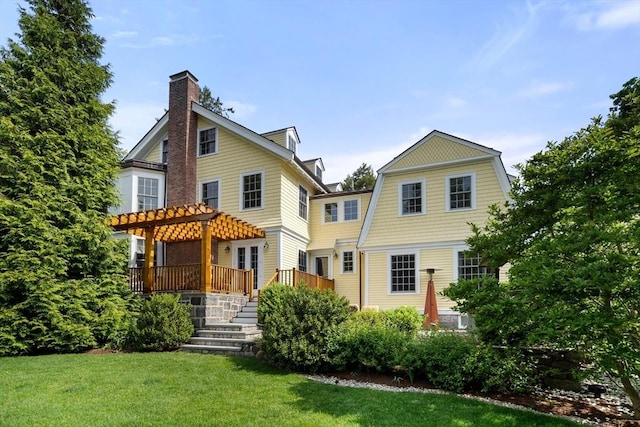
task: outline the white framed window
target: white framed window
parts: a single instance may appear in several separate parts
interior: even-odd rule
[[[299,185],[299,216],[305,220],[309,219],[308,218],[308,194],[307,190],[303,187]]]
[[[210,180],[212,181],[202,182],[200,188],[201,202],[213,208],[218,209],[220,206],[220,180]]]
[[[325,203],[324,206],[324,214],[323,216],[325,224],[326,223],[338,222],[338,204],[336,203]]]
[[[307,270],[307,255],[306,251],[302,250],[298,250],[298,270],[304,272],[308,271]]]
[[[158,178],[138,177],[138,190],[137,194],[138,202],[138,211],[154,209],[158,208]]]
[[[198,135],[198,155],[200,156],[217,153],[217,128],[209,128],[205,129],[199,130]]]
[[[466,174],[447,175],[445,178],[446,199],[445,204],[447,212],[465,210],[476,209],[476,204],[475,173],[464,173]]]
[[[241,194],[240,197],[241,203],[240,210],[247,210],[263,208],[263,202],[264,172],[252,172],[252,173],[241,174],[241,185],[240,190]]]
[[[359,207],[358,200],[357,199],[353,200],[348,200],[344,201],[344,221],[351,221],[359,219]]]
[[[343,251],[342,254],[342,272],[343,274],[347,274],[354,273],[355,271],[354,252],[352,251]]]
[[[474,279],[486,276],[498,276],[498,270],[482,265],[480,255],[471,253],[465,250],[461,249],[454,251],[456,269],[454,277],[454,281],[461,280],[467,280]]]
[[[426,213],[426,179],[421,180],[400,182],[398,185],[398,215],[403,216],[418,215]]]
[[[419,263],[418,254],[408,252],[404,253],[395,253],[389,254],[389,294],[412,293],[410,294],[419,293],[419,276],[418,267]]]
[[[287,148],[293,152],[295,155],[297,145],[296,140],[290,135],[288,135],[287,138]]]
[[[315,167],[315,173],[316,177],[322,180],[323,174],[322,168],[321,168],[319,164],[316,164]]]
[[[166,139],[162,141],[161,154],[161,163],[163,164],[167,164],[168,162],[168,139]]]

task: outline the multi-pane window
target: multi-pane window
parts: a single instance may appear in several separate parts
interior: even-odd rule
[[[402,193],[401,198],[401,204],[402,206],[401,211],[403,215],[422,213],[423,209],[422,190],[422,182],[410,183],[402,184],[401,189]]]
[[[356,200],[348,200],[344,202],[344,219],[345,221],[356,220],[358,219],[358,201]]]
[[[307,271],[307,254],[304,250],[299,250],[298,253],[298,270],[305,272]]]
[[[315,173],[316,177],[322,180],[323,174],[322,168],[318,165],[316,163],[315,168]]]
[[[212,181],[208,182],[202,184],[202,203],[203,203],[213,208],[219,208],[219,181]]]
[[[252,174],[244,175],[242,179],[242,196],[243,204],[242,202],[243,209],[262,208],[262,174],[258,173]]]
[[[299,216],[304,219],[306,220],[307,219],[308,209],[308,193],[306,189],[301,186],[299,188]]]
[[[210,128],[212,129],[201,130],[199,133],[199,155],[204,155],[214,153],[216,152],[216,128]]]
[[[342,253],[343,269],[343,273],[353,273],[354,271],[354,255],[353,251],[345,251]]]
[[[449,206],[451,210],[470,208],[472,207],[472,176],[462,176],[460,177],[449,178]]]
[[[325,223],[332,222],[337,222],[338,218],[338,207],[337,203],[328,203],[324,205],[324,221]]]
[[[161,158],[163,164],[167,164],[168,162],[168,140],[163,140],[162,145],[162,155],[161,153],[162,158],[162,160]]]
[[[470,254],[464,251],[458,251],[458,279],[462,280],[479,278],[480,277],[491,275],[497,275],[497,270],[481,265],[481,259],[479,255]]]
[[[296,153],[296,142],[294,138],[290,136],[288,136],[287,143],[287,148],[293,152]]]
[[[404,255],[391,255],[391,292],[416,292],[416,279],[415,256],[414,254],[408,254]]]
[[[138,177],[138,211],[154,209],[158,209],[158,179],[152,178]]]

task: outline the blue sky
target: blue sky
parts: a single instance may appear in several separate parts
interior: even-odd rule
[[[93,30],[106,39],[103,63],[110,63],[115,79],[103,99],[118,103],[111,124],[120,134],[123,148],[131,148],[164,112],[168,102],[168,75],[188,69],[228,106],[237,109],[232,119],[259,133],[295,125],[302,141],[298,155],[303,159],[322,157],[326,167],[325,182],[340,181],[364,162],[378,169],[434,128],[499,150],[508,172],[514,173],[512,166],[544,148],[548,140],[560,140],[588,124],[591,117],[608,114],[609,95],[618,91],[629,78],[640,75],[640,0],[594,1],[510,1],[487,0],[465,1],[232,1],[92,0],[90,4],[94,12]],[[0,45],[18,31],[17,0],[0,0]]]

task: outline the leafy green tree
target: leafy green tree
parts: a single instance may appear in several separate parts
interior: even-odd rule
[[[623,132],[632,128],[636,124],[640,122],[640,78],[634,77],[625,83],[620,91],[610,96],[613,101],[613,107],[610,108],[610,114],[607,121],[607,125],[613,129],[618,137]]]
[[[235,114],[233,107],[225,108],[223,103],[218,96],[214,98],[212,94],[210,89],[205,85],[200,92],[199,99],[199,103],[204,107],[218,114],[228,118],[230,114]]]
[[[91,32],[91,10],[83,0],[28,0],[30,10],[20,9],[18,41],[8,40],[8,46],[0,49],[0,355],[79,351],[122,339],[127,331],[131,296],[126,283],[126,258],[106,222],[108,207],[118,204],[115,182],[118,170],[117,139],[107,124],[114,107],[112,103],[102,103],[100,96],[112,81],[109,66],[99,64],[104,40]]]
[[[347,175],[347,176],[343,182],[343,188],[346,190],[351,190],[370,189],[374,187],[376,179],[376,175],[373,170],[371,165],[366,165],[368,164],[364,163],[357,169],[351,174]]]
[[[638,386],[640,374],[640,214],[640,117],[637,113],[622,115],[623,108],[613,111],[607,123],[597,118],[587,127],[559,143],[549,143],[545,151],[536,154],[520,168],[520,177],[514,182],[511,201],[504,207],[492,206],[490,221],[483,227],[473,226],[473,235],[468,242],[472,251],[480,253],[487,264],[496,267],[510,262],[510,283],[475,287],[463,282],[453,286],[446,292],[459,302],[462,309],[473,313],[479,328],[484,328],[485,338],[506,344],[527,343],[578,349],[603,372],[618,378],[632,402],[636,418],[640,416],[640,397]]]

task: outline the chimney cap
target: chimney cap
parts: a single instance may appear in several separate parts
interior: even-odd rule
[[[170,76],[170,81],[173,82],[186,78],[191,78],[194,82],[198,82],[198,79],[188,70],[184,70],[184,71],[174,74]]]

